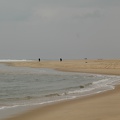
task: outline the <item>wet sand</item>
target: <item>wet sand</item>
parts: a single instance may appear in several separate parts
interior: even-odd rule
[[[120,87],[119,85],[114,89],[116,90],[111,90],[106,92],[97,94],[95,95],[87,96],[82,98],[56,103],[49,105],[44,106],[27,112],[21,115],[15,116],[17,117],[6,119],[9,120],[120,120]],[[29,67],[46,68],[50,68],[58,70],[66,71],[79,72],[90,73],[103,74],[116,75],[120,75],[120,60],[66,60],[62,62],[56,61],[45,61],[37,62],[39,61],[23,62],[15,62],[7,63],[8,65]]]

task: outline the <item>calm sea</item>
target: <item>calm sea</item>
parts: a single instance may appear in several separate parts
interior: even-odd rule
[[[71,72],[62,72],[49,69],[32,68],[22,67],[15,67],[7,66],[3,64],[0,64],[0,119],[16,114],[16,112],[21,112],[31,106],[36,106],[55,102],[69,99],[73,99],[75,98],[98,93],[108,90],[114,89],[114,85],[119,83],[120,81],[120,77],[118,76],[97,75],[95,74],[86,74]]]

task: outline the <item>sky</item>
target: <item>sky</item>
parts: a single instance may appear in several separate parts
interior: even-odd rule
[[[64,59],[81,59],[85,58],[92,59],[120,59],[120,0],[0,0],[0,59],[39,59],[37,58],[46,59],[58,59],[61,57]]]

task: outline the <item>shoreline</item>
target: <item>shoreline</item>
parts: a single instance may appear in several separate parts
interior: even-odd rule
[[[81,119],[88,120],[95,120],[99,119],[112,120],[115,118],[117,120],[119,120],[120,116],[120,112],[119,110],[120,106],[119,102],[120,98],[119,94],[120,90],[120,85],[117,85],[114,90],[110,90],[103,92],[91,95],[86,96],[79,98],[74,98],[76,99],[62,101],[49,104],[38,107],[35,108],[27,111],[21,114],[17,114],[17,115],[10,118],[4,119],[7,120],[40,120],[38,119],[47,120],[65,120],[67,119],[72,120],[76,119],[77,120]],[[113,98],[114,96],[114,100]]]
[[[92,95],[84,96],[80,98],[76,98],[71,100],[67,100],[59,102],[53,103],[46,105],[42,105],[44,106],[28,111],[27,110],[24,114],[18,115],[15,117],[7,119],[5,120],[34,120],[42,119],[45,120],[65,120],[67,119],[72,120],[76,119],[77,120],[81,119],[86,120],[94,120],[107,119],[111,120],[114,118],[117,120],[119,120],[120,118],[120,112],[119,110],[120,106],[119,104],[120,98],[119,94],[120,90],[120,85],[115,85],[115,89],[114,90],[110,90]],[[103,60],[105,61],[97,60],[87,60],[87,65],[85,62],[86,60],[79,61],[73,60],[71,61],[60,62],[56,61],[44,61],[39,63],[34,61],[32,62],[20,62],[6,63],[11,66],[26,67],[46,68],[56,69],[56,70],[72,72],[79,72],[88,73],[99,74],[116,75],[120,75],[119,63],[120,61],[118,60]],[[79,68],[82,67],[82,69]],[[70,69],[71,67],[72,69],[72,70]]]
[[[22,61],[6,62],[0,62],[1,63],[5,64],[9,66],[22,67],[41,68],[46,68],[53,69],[66,72],[71,72],[88,73],[98,74],[111,75],[120,75],[120,60],[65,60],[61,62],[54,60],[56,61],[52,60],[44,60],[40,62],[38,61],[32,60],[34,61]]]

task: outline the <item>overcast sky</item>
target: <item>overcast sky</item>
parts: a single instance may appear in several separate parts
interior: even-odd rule
[[[81,58],[97,59],[120,58],[120,0],[0,0],[0,59],[38,59],[39,57],[42,59],[58,59],[61,57],[64,59],[83,59]]]

